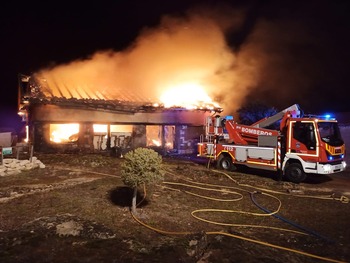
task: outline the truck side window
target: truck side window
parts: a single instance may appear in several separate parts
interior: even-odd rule
[[[313,124],[312,123],[296,122],[297,123],[293,124],[293,138],[306,146],[308,149],[313,150],[316,148],[316,142]]]

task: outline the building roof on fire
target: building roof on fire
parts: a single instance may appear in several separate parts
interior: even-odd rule
[[[92,89],[90,86],[68,87],[67,85],[55,83],[49,83],[44,80],[39,80],[32,76],[20,75],[19,97],[21,101],[20,110],[22,110],[29,105],[42,104],[50,104],[73,108],[81,108],[119,112],[151,112],[158,111],[181,110],[189,110],[189,108],[175,106],[166,108],[163,104],[156,102],[154,98],[142,96],[135,94],[131,91],[127,90],[115,89],[111,92],[107,90],[96,88]],[[190,109],[192,110],[221,112],[224,110],[219,107],[215,107],[212,105],[204,104]]]

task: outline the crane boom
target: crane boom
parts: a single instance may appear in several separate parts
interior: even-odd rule
[[[256,127],[264,128],[269,126],[275,123],[283,118],[286,114],[288,111],[291,115],[291,117],[295,118],[299,118],[300,116],[300,108],[298,104],[295,104],[283,110],[272,116],[268,117],[265,118],[251,125],[251,126]]]

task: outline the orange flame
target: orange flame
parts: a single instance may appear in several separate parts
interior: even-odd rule
[[[161,96],[160,99],[166,108],[173,107],[183,107],[187,109],[195,109],[202,108],[219,107],[218,104],[213,101],[208,95],[205,90],[203,86],[197,83],[191,82],[193,83],[184,83],[169,87],[166,90]]]
[[[75,141],[77,140],[77,136],[75,135],[79,133],[79,124],[75,123],[73,124],[51,124],[50,127],[50,141],[57,143],[68,142]]]

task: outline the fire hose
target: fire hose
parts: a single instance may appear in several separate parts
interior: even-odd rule
[[[335,241],[321,235],[310,229],[308,229],[291,221],[284,218],[276,213],[273,214],[267,209],[258,204],[254,197],[255,194],[265,194],[262,192],[251,192],[250,195],[252,202],[260,209],[267,213],[272,215],[272,216],[281,220],[295,227],[304,231],[309,234],[327,241],[327,242],[332,243],[336,243]]]
[[[258,204],[254,198],[254,194],[261,193],[263,192],[252,192],[246,191],[251,194],[251,197],[255,205],[265,212],[267,216],[272,215],[302,230],[302,232],[274,227],[249,225],[231,224],[220,223],[206,220],[194,214],[201,212],[237,212],[255,215],[262,215],[260,214],[247,212],[226,210],[214,209],[200,209],[192,211],[191,215],[195,218],[206,222],[221,225],[227,225],[249,227],[257,227],[266,228],[274,230],[279,230],[293,232],[300,234],[310,234],[317,237],[328,241],[334,243],[334,241],[327,238],[311,230],[304,227],[298,225],[277,215],[280,206],[273,212],[269,211]],[[341,261],[316,255],[298,250],[293,249],[269,243],[237,235],[231,233],[227,233],[222,231],[206,231],[205,234],[210,235],[222,235],[247,241],[271,247],[278,249],[287,251],[292,252],[310,257],[319,259],[331,262],[336,262],[340,263]],[[196,233],[185,231],[180,232],[172,231],[167,231],[156,228],[148,225],[137,218],[137,215],[131,213],[133,218],[139,223],[144,226],[148,228],[161,234],[170,235],[183,235],[194,234]],[[210,190],[210,188],[203,186],[207,184],[205,184],[189,181],[191,184],[184,183],[168,182],[163,182],[163,184],[184,186],[198,189],[199,188],[203,190]],[[169,187],[164,187],[174,190],[182,192],[204,198],[212,200],[218,200],[218,199],[200,195],[193,193],[189,191],[183,191]],[[240,196],[236,198],[223,200],[224,201],[236,201],[241,200]],[[236,192],[227,190],[223,190],[225,194],[230,193],[238,193]],[[272,197],[278,199],[269,194],[265,193],[264,194]],[[222,190],[216,189],[211,189],[214,191],[220,191]],[[218,184],[213,186],[218,187]],[[231,188],[226,186],[225,186],[225,188]],[[237,187],[231,187],[237,189]],[[240,190],[247,191],[242,189]]]
[[[206,234],[209,235],[222,235],[231,237],[267,246],[282,250],[288,251],[307,256],[313,258],[315,258],[331,262],[345,263],[345,262],[312,254],[297,250],[292,249],[253,239],[233,234],[220,231],[207,231]],[[259,191],[251,192],[244,189],[239,189],[250,193],[251,199],[255,205],[269,215],[271,215],[300,229],[304,231],[301,232],[290,230],[271,227],[266,227],[272,229],[276,229],[293,232],[301,234],[309,233],[310,234],[328,241],[334,243],[334,241],[327,238],[309,229],[307,229],[283,218],[277,214],[279,207],[276,211],[272,212],[265,208],[259,205],[254,198],[254,194],[263,194]],[[187,231],[181,232],[165,231],[152,227],[138,219],[136,215],[131,212],[132,216],[135,221],[148,228],[161,234],[182,235],[195,234]],[[200,212],[210,211],[233,212],[231,211],[226,211],[215,209],[200,209],[192,212],[191,214],[196,218],[205,221],[209,223],[216,223],[204,220],[193,214]],[[334,198],[326,198],[318,197],[322,199],[327,199],[338,200],[344,203],[349,203],[349,198],[343,196],[338,199]],[[253,188],[253,186],[242,184],[240,184],[229,175],[220,171],[216,171],[224,174],[230,179],[240,186],[251,187]],[[260,189],[255,187],[255,189],[264,190],[270,192],[281,194],[285,194],[285,193],[273,191],[265,189]],[[144,190],[145,194],[142,200],[136,205],[139,205],[145,199],[146,195],[146,189],[144,185]],[[96,172],[92,172],[98,174],[118,177],[113,175]],[[241,197],[237,197],[239,198],[225,201],[237,201],[241,199]],[[202,197],[202,196],[187,191],[186,193]],[[205,198],[213,200],[219,200],[209,197]],[[170,184],[179,184],[177,183],[163,182]],[[84,172],[90,172],[92,171],[88,171],[78,170]],[[195,186],[196,188],[200,188],[199,186]],[[255,227],[247,225],[245,226],[251,227]],[[304,196],[307,197],[314,197],[312,196]],[[231,187],[237,189],[237,187]],[[239,224],[234,226],[240,226]],[[189,185],[187,184],[181,184],[184,185]]]

